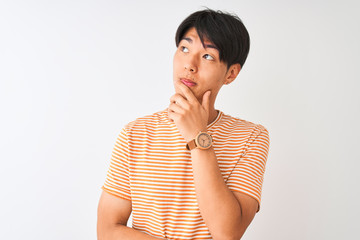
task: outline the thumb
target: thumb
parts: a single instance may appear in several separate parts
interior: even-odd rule
[[[203,96],[202,103],[203,108],[208,112],[209,112],[210,99],[211,91],[207,91]]]

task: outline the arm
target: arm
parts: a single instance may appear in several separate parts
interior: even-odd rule
[[[232,192],[226,185],[219,169],[216,156],[213,147],[207,150],[193,149],[191,152],[194,178],[196,194],[201,214],[212,235],[214,240],[221,239],[240,239],[253,219],[258,207],[257,201],[253,198],[245,194],[237,192]]]
[[[155,240],[160,238],[153,237],[145,233],[136,230],[132,228],[127,227],[127,222],[132,210],[131,201],[126,200],[112,195],[104,191],[103,190],[99,203],[98,207],[97,230],[97,240],[129,240],[133,239],[140,240]]]
[[[258,208],[257,200],[245,194],[232,192],[227,186],[222,176],[218,165],[216,156],[213,148],[205,150],[193,149],[191,152],[195,189],[198,202],[201,214],[214,240],[223,239],[240,239],[251,222]],[[199,131],[206,131],[206,127],[209,119],[210,97],[209,91],[203,95],[202,104],[197,100],[189,88],[182,84],[177,85],[183,94],[176,94],[171,97],[168,114],[170,119],[175,122],[178,129],[187,143],[196,136]]]

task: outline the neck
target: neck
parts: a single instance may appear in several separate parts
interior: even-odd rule
[[[211,108],[210,106],[209,113],[208,124],[210,124],[217,118],[218,112],[218,111],[214,109],[214,106],[212,106]]]
[[[208,125],[210,124],[217,118],[218,112],[219,111],[215,110],[215,103],[216,95],[214,96],[210,99],[209,111],[208,124]],[[202,104],[202,98],[198,98],[199,103]]]

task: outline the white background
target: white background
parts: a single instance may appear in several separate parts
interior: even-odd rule
[[[228,114],[263,125],[269,130],[271,141],[263,189],[261,209],[248,229],[243,239],[290,239],[294,240],[313,239],[358,239],[359,211],[359,142],[360,100],[359,96],[360,30],[359,3],[355,1],[147,1],[49,1],[12,1],[0,3],[0,180],[1,193],[0,204],[0,239],[96,239],[96,217],[97,205],[116,138],[124,124],[134,119],[166,108],[170,97],[174,92],[172,84],[172,59],[175,48],[174,34],[179,23],[191,13],[205,6],[238,14],[247,27],[251,37],[251,51],[244,67],[235,82],[223,88],[218,97],[216,107]]]

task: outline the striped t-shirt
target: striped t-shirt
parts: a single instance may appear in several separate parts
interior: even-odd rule
[[[201,215],[196,198],[190,151],[186,149],[186,143],[174,123],[168,118],[167,109],[154,114],[137,119],[124,127],[117,138],[112,154],[110,165],[105,182],[101,189],[118,197],[132,201],[133,228],[157,237],[171,239],[212,239],[211,235]],[[223,178],[230,190],[244,193],[256,199],[260,207],[261,192],[264,172],[268,153],[269,141],[268,131],[261,125],[230,116],[219,111],[217,118],[207,126],[207,130],[213,137],[213,146]]]

